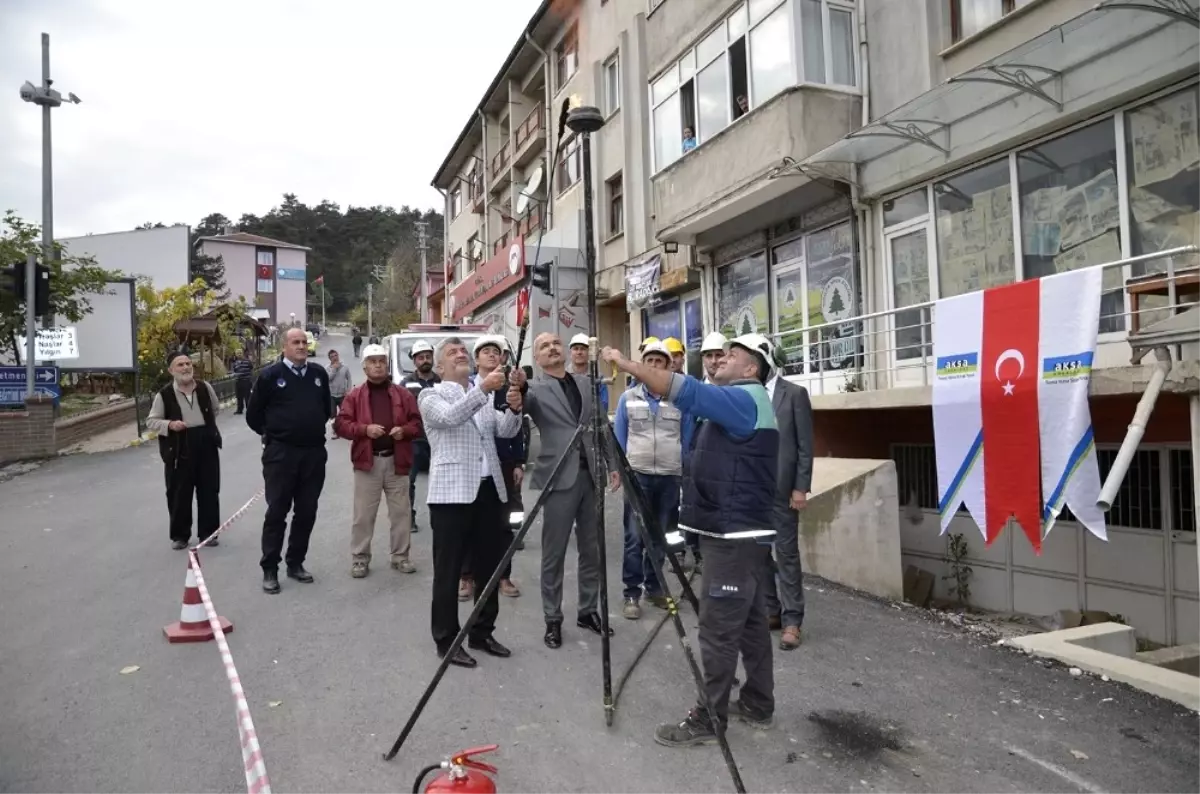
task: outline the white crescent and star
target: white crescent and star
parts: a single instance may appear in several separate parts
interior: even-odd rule
[[[1025,360],[1023,354],[1018,350],[1009,348],[1002,352],[995,361],[994,372],[997,381],[1000,381],[1000,371],[1002,364],[1009,360],[1013,360],[1017,362],[1019,366],[1019,370],[1017,376],[1018,381],[1023,374],[1025,367]],[[1002,386],[1005,396],[1013,396],[1014,390],[1014,383],[1010,380],[1006,380]]]

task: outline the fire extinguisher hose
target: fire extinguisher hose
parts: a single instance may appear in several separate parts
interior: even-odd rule
[[[422,781],[429,773],[441,769],[441,763],[427,766],[421,770],[415,780],[412,790],[413,794],[420,794]]]

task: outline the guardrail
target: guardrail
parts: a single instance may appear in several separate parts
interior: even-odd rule
[[[770,334],[788,360],[783,374],[817,394],[883,390],[900,387],[929,385],[932,381],[934,363],[932,345],[936,300]],[[1195,306],[1200,298],[1200,270],[1193,264],[1178,268],[1176,257],[1195,257],[1200,248],[1192,245],[1092,266],[1104,270],[1099,345],[1126,341],[1129,334],[1170,316],[1172,312]],[[1131,266],[1165,259],[1165,269],[1133,277]]]
[[[522,121],[513,133],[514,150],[519,150],[529,140],[534,138],[545,127],[545,116],[543,107],[539,102]]]

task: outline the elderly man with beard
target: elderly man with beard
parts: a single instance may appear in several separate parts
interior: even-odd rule
[[[351,390],[340,403],[339,412],[333,424],[337,435],[352,442],[350,456],[354,471],[354,502],[351,535],[351,576],[362,579],[368,574],[371,557],[371,547],[381,496],[386,496],[390,528],[390,557],[392,569],[413,574],[416,570],[409,557],[411,521],[407,487],[408,475],[412,460],[412,442],[423,434],[417,400],[408,390],[392,384],[389,376],[387,351],[381,346],[369,345],[362,350],[363,368],[368,381]]]
[[[216,420],[220,403],[210,383],[194,378],[192,362],[186,353],[174,352],[168,358],[168,368],[173,380],[156,394],[147,422],[148,428],[159,436],[159,446],[164,468],[172,547],[177,550],[186,548],[191,537],[193,493],[197,504],[197,535],[200,541],[206,540],[219,525],[219,496],[220,478],[219,453],[222,443]],[[218,540],[214,538],[209,545],[218,546]]]
[[[419,398],[420,392],[437,384],[441,380],[434,371],[434,348],[428,341],[419,340],[413,344],[408,354],[414,365],[416,371],[405,377],[400,385],[408,389],[415,398]],[[416,483],[419,473],[429,473],[430,457],[430,448],[427,438],[420,438],[413,442],[413,463],[410,469],[409,480],[409,496],[412,520],[411,525],[413,534],[419,530],[416,512]]]
[[[443,382],[420,392],[418,403],[432,452],[430,480],[427,498],[433,535],[434,576],[431,627],[438,655],[444,658],[459,631],[457,588],[465,557],[470,552],[474,571],[483,582],[490,578],[505,551],[507,532],[507,493],[495,439],[516,436],[521,430],[522,395],[517,384],[508,386],[503,410],[495,408],[494,393],[505,388],[505,373],[498,368],[472,386],[467,348],[459,337],[448,337],[441,342],[435,356]],[[498,592],[491,591],[468,638],[468,647],[502,658],[510,656],[512,652],[493,637],[498,610]],[[475,668],[477,661],[461,646],[449,660],[456,666]]]
[[[524,409],[539,429],[541,448],[531,479],[534,489],[551,491],[544,504],[542,536],[542,562],[541,591],[545,624],[544,644],[554,650],[562,646],[562,607],[564,567],[571,531],[575,529],[578,557],[578,603],[577,626],[600,635],[603,630],[598,608],[599,570],[598,528],[595,513],[596,496],[591,473],[604,464],[593,448],[590,434],[585,434],[576,454],[569,455],[556,480],[550,484],[548,477],[559,457],[564,454],[577,426],[591,415],[593,402],[591,385],[586,377],[567,371],[562,339],[556,333],[539,334],[534,343],[534,357],[541,371],[529,384]],[[615,489],[618,474],[614,470],[609,477]],[[521,385],[523,377],[514,375],[517,385]]]

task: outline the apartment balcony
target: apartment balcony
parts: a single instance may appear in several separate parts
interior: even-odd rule
[[[516,238],[516,229],[511,227],[504,231],[502,235],[493,241],[492,255],[494,256],[505,250]]]
[[[500,147],[499,151],[492,157],[489,166],[489,190],[494,193],[499,191],[511,183],[511,141],[505,141]]]
[[[542,228],[542,220],[539,206],[533,206],[519,223],[518,230],[520,236],[526,237],[538,231]]]
[[[694,244],[698,235],[745,213],[752,212],[802,185],[797,179],[768,179],[769,174],[787,157],[797,161],[826,147],[856,129],[861,121],[861,99],[856,95],[809,86],[796,86],[782,92],[680,157],[652,177],[657,240]]]
[[[477,164],[467,176],[468,188],[468,206],[473,213],[480,214],[483,212],[485,203],[484,198],[485,193],[482,166]]]
[[[546,141],[546,118],[544,106],[539,103],[529,113],[513,133],[513,159],[515,167],[522,167],[541,155],[545,147]]]

